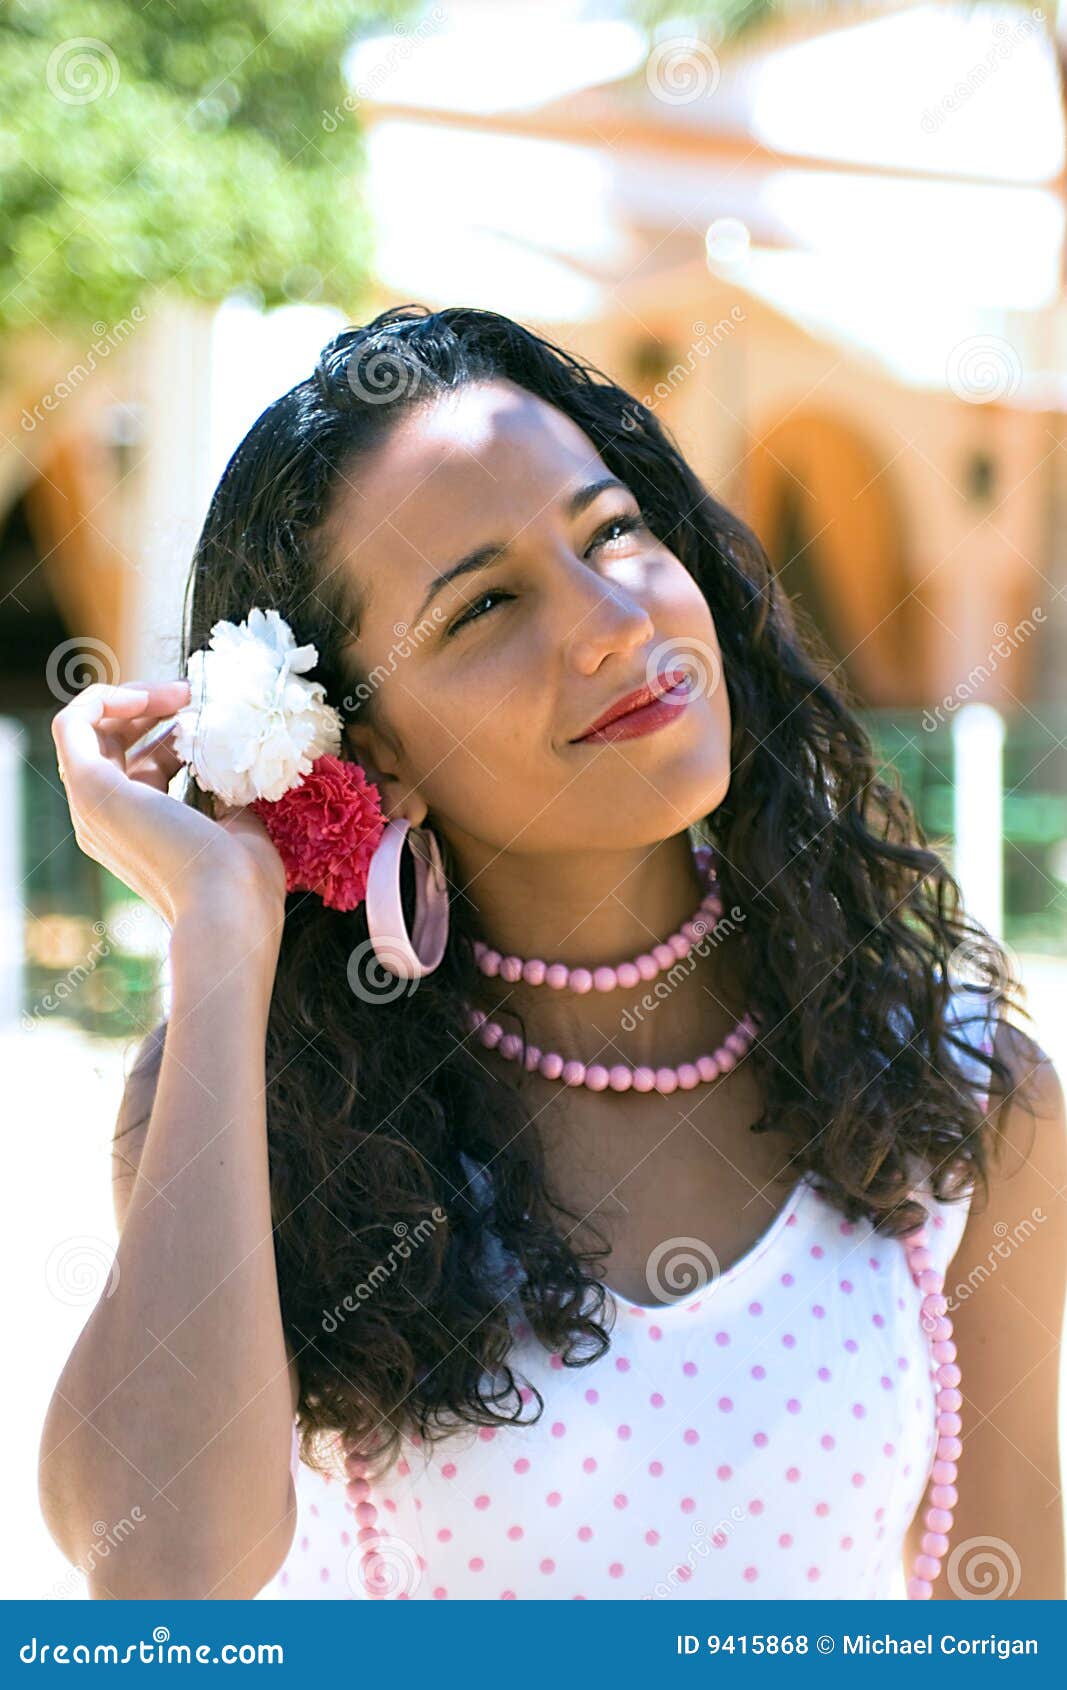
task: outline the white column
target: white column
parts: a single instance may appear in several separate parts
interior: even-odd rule
[[[990,705],[974,702],[963,705],[953,717],[953,741],[955,876],[961,886],[965,907],[998,942],[1003,939],[1003,749],[1005,726],[1002,716]]]

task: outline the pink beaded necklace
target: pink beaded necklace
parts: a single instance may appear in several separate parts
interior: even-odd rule
[[[474,947],[480,971],[488,977],[583,993],[635,988],[686,957],[722,913],[721,900],[717,891],[710,847],[701,845],[693,851],[707,888],[696,913],[663,943],[616,967],[574,967],[511,955],[505,956],[476,940]],[[753,1015],[745,1014],[716,1050],[674,1067],[589,1064],[531,1045],[526,1048],[525,1067],[549,1079],[599,1092],[604,1090],[671,1093],[708,1083],[730,1070],[747,1051],[759,1031]],[[467,1010],[467,1023],[486,1049],[496,1049],[506,1060],[522,1061],[523,1040],[516,1034],[511,1034],[484,1012],[472,1007]]]

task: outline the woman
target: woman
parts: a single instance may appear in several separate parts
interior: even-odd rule
[[[56,716],[56,744],[81,844],[157,907],[172,927],[172,1014],[142,1045],[117,1125],[118,1290],[96,1308],[55,1391],[42,1453],[42,1492],[51,1529],[73,1560],[92,1548],[92,1522],[142,1508],[145,1520],[90,1581],[96,1595],[376,1597],[894,1596],[953,1596],[969,1593],[945,1527],[1025,1598],[1062,1596],[1054,1357],[1065,1283],[1063,1094],[1046,1057],[1000,1014],[1017,991],[1004,954],[973,921],[897,786],[887,784],[835,678],[809,650],[756,537],[704,489],[654,415],[589,365],[494,312],[401,307],[335,337],[312,375],[266,409],[236,452],[215,493],[193,564],[184,663],[219,621],[271,606],[319,653],[315,674],[344,718],[345,750],[377,785],[386,815],[438,847],[447,885],[447,946],[421,977],[381,965],[363,907],[344,913],[285,887],[279,858],[257,816],[188,787],[184,806],[166,794],[179,762],[165,747],[127,774],[124,748],[190,698],[186,682],[89,688]],[[1017,1248],[981,1271],[993,1244],[1044,1205]],[[984,993],[964,992],[960,970],[979,948],[990,965]],[[403,851],[404,920],[415,919],[414,854]]]

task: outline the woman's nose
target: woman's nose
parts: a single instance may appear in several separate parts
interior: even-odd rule
[[[602,580],[583,566],[585,571],[569,597],[563,641],[565,652],[572,666],[581,673],[593,674],[608,655],[643,647],[655,636],[655,625],[648,611],[633,595],[620,585]]]

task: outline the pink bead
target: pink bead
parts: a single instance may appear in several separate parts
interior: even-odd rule
[[[633,990],[641,982],[641,973],[633,962],[626,962],[619,965],[616,971],[619,986],[628,990]]]
[[[683,933],[679,932],[671,937],[667,942],[667,946],[673,954],[674,960],[682,960],[687,956],[691,947],[690,942]]]
[[[361,1503],[369,1488],[365,1479],[350,1480],[345,1487],[347,1497],[353,1505]]]
[[[517,1034],[505,1034],[499,1041],[500,1054],[511,1061],[517,1059],[522,1049],[522,1038]]]
[[[950,1387],[958,1387],[962,1377],[961,1371],[955,1363],[943,1363],[937,1368],[936,1377],[941,1384]]]
[[[917,1282],[919,1287],[923,1292],[937,1294],[941,1291],[943,1280],[941,1275],[932,1269],[926,1269],[919,1273]]]
[[[640,1066],[634,1069],[632,1085],[634,1090],[640,1093],[647,1093],[655,1089],[655,1071],[647,1066]]]
[[[642,980],[646,983],[656,978],[660,970],[653,956],[643,953],[634,960]]]
[[[564,1060],[559,1052],[547,1052],[542,1056],[539,1066],[540,1073],[545,1077],[555,1081],[561,1077],[564,1065]]]
[[[579,967],[571,970],[569,984],[572,991],[581,994],[587,994],[592,988],[594,978],[588,969]]]
[[[963,1447],[960,1439],[949,1436],[941,1436],[937,1444],[937,1454],[939,1458],[956,1461],[961,1456]]]
[[[669,969],[676,959],[673,952],[668,944],[664,943],[652,947],[651,955],[656,962],[660,970]]]
[[[951,1321],[943,1314],[935,1320],[931,1329],[930,1336],[933,1341],[942,1341],[952,1338],[952,1328]]]
[[[953,1518],[951,1512],[934,1506],[929,1508],[924,1517],[924,1522],[927,1528],[933,1531],[948,1533],[951,1529]]]
[[[609,1082],[611,1089],[617,1092],[624,1092],[630,1090],[633,1082],[632,1071],[623,1065],[617,1065],[612,1067],[609,1073]]]
[[[540,1048],[535,1045],[529,1045],[527,1049],[525,1060],[525,1067],[528,1072],[533,1072],[538,1070],[542,1055]]]
[[[962,1419],[957,1413],[943,1412],[937,1415],[936,1426],[938,1432],[953,1435],[958,1435],[962,1428]]]
[[[598,1092],[605,1090],[609,1084],[609,1070],[601,1064],[593,1064],[586,1069],[584,1082],[587,1088],[593,1091]]]
[[[565,1062],[562,1071],[561,1077],[564,1083],[570,1086],[579,1086],[583,1084],[585,1076],[585,1068],[583,1063],[574,1059]]]
[[[502,961],[501,952],[490,948],[484,954],[481,960],[481,965],[485,974],[491,978],[496,977],[499,973]]]
[[[907,1583],[907,1594],[910,1599],[926,1599],[932,1597],[933,1589],[929,1582],[917,1577],[910,1577]]]
[[[503,1036],[503,1030],[498,1023],[488,1023],[482,1029],[480,1036],[481,1041],[486,1048],[493,1049],[499,1044]]]
[[[931,1486],[929,1500],[931,1505],[951,1511],[958,1505],[959,1493],[955,1485],[951,1484],[939,1484]]]
[[[548,964],[542,959],[534,958],[524,963],[522,972],[524,981],[532,985],[539,986],[543,984],[547,973]]]
[[[655,1090],[664,1095],[670,1095],[678,1088],[678,1076],[673,1068],[662,1067],[655,1070]]]
[[[678,1086],[684,1090],[690,1090],[700,1084],[700,1076],[698,1068],[692,1063],[682,1063],[677,1070]]]
[[[941,1558],[948,1552],[950,1541],[946,1535],[939,1533],[928,1533],[921,1538],[921,1548],[923,1553]]]
[[[941,1569],[940,1561],[927,1554],[920,1554],[915,1558],[914,1571],[916,1576],[933,1581],[938,1577]]]
[[[569,969],[563,963],[555,963],[548,966],[544,982],[552,989],[561,990],[566,987],[569,976]]]
[[[725,1044],[717,1054],[720,1071],[725,1072],[729,1072],[736,1064],[737,1059],[735,1055]]]
[[[944,1485],[950,1485],[954,1483],[959,1473],[955,1462],[947,1460],[939,1459],[934,1462],[931,1472],[931,1479],[935,1484]]]
[[[521,979],[523,962],[521,958],[514,955],[508,955],[502,959],[500,967],[500,976],[509,983],[516,983]]]
[[[937,1317],[944,1314],[947,1307],[947,1300],[941,1293],[929,1293],[924,1297],[921,1307],[921,1313],[924,1320],[932,1320]]]
[[[613,991],[619,986],[616,969],[605,966],[600,966],[593,971],[593,985],[596,992],[605,993]]]
[[[910,1261],[913,1270],[917,1272],[933,1268],[935,1259],[931,1252],[923,1246],[916,1246],[910,1250]]]
[[[932,1354],[937,1362],[951,1362],[955,1360],[957,1352],[955,1343],[951,1341],[937,1341],[932,1346]]]
[[[954,1388],[944,1387],[938,1393],[937,1401],[939,1409],[947,1411],[958,1411],[962,1405],[962,1394]]]
[[[709,1083],[715,1079],[721,1071],[718,1063],[713,1056],[705,1054],[698,1058],[696,1066],[701,1079],[704,1083]]]

